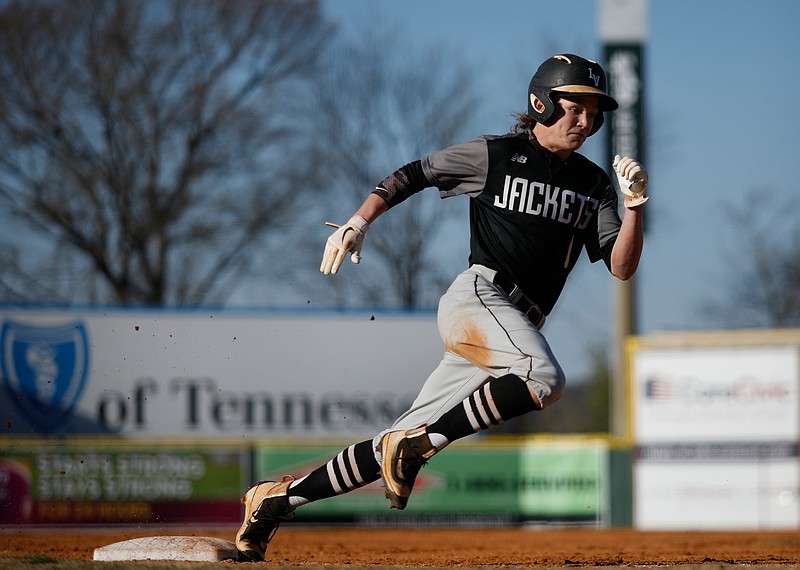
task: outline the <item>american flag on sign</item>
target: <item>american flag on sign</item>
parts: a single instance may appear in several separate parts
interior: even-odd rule
[[[674,394],[674,388],[672,383],[670,380],[663,377],[652,377],[647,380],[645,384],[645,394],[648,399],[661,400],[668,400],[673,398]]]

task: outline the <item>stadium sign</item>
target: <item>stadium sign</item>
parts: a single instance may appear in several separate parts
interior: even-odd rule
[[[0,313],[2,336],[0,404],[4,412],[5,434],[114,434],[130,436],[313,436],[374,435],[407,409],[414,395],[441,357],[443,349],[433,313],[318,313],[310,314],[177,311],[90,311],[10,310]]]

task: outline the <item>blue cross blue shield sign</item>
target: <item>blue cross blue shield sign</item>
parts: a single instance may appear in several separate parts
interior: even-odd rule
[[[54,326],[31,325],[7,320],[0,331],[0,371],[4,385],[10,394],[10,399],[35,427],[38,433],[52,433],[70,416],[76,406],[87,379],[89,367],[89,347],[87,331],[83,323],[76,322]]]

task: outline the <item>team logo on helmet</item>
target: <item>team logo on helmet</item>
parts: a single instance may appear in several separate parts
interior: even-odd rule
[[[594,83],[595,87],[599,87],[600,79],[601,81],[601,76],[599,75],[595,75],[593,70],[590,66],[588,69],[590,81],[591,79]]]
[[[52,327],[41,327],[9,321],[4,323],[0,335],[0,373],[11,400],[18,408],[41,432],[48,433],[54,431],[71,413],[77,403],[87,378],[89,361],[88,336],[83,323],[74,323]]]

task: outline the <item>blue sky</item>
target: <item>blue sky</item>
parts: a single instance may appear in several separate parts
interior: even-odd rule
[[[747,195],[757,189],[764,200],[782,208],[789,196],[798,196],[800,172],[797,95],[800,91],[800,1],[794,0],[648,0],[648,37],[645,41],[645,102],[648,125],[647,157],[641,157],[650,174],[650,200],[645,252],[637,280],[640,334],[658,331],[708,328],[698,310],[733,280],[737,269],[728,265],[737,247],[736,234],[723,208],[742,203]],[[570,52],[601,60],[602,46],[597,33],[597,0],[325,0],[327,15],[340,22],[345,32],[357,34],[373,25],[396,32],[398,47],[413,56],[421,46],[441,46],[465,59],[476,71],[476,92],[485,99],[481,113],[476,113],[469,135],[505,132],[511,124],[510,113],[525,109],[527,83],[540,61],[555,52]],[[612,333],[613,289],[604,267],[583,262],[573,275],[544,332],[570,376],[587,370],[586,346]],[[600,158],[599,140],[584,147],[585,154],[594,159]]]

